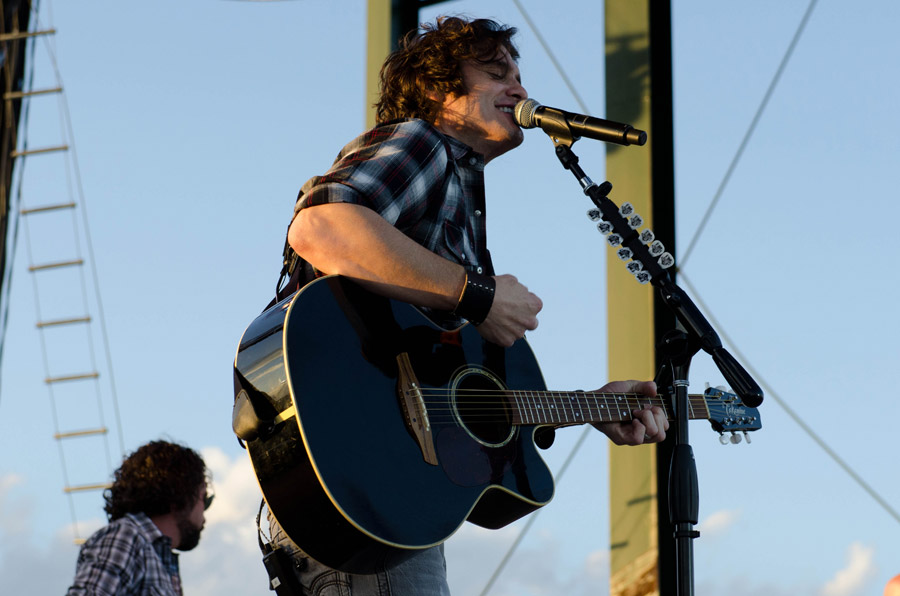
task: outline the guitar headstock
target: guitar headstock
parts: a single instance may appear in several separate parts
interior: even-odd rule
[[[747,407],[736,394],[728,392],[721,388],[715,387],[710,387],[703,393],[709,413],[709,420],[714,430],[720,433],[720,442],[725,445],[729,442],[735,444],[740,443],[743,435],[749,444],[750,440],[748,433],[762,428],[760,414],[757,408]],[[725,432],[731,432],[731,437],[727,436]]]

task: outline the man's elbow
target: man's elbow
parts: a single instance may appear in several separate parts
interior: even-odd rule
[[[299,211],[290,226],[288,232],[288,242],[296,254],[320,271],[339,274],[344,273],[345,264],[340,255],[346,254],[346,239],[342,239],[340,221],[335,219],[336,213],[331,209],[325,209],[320,206],[315,206]]]
[[[288,232],[288,242],[292,249],[301,257],[308,260],[315,255],[310,254],[317,244],[314,237],[317,226],[311,220],[316,218],[310,214],[311,209],[304,209],[297,213],[290,226]]]

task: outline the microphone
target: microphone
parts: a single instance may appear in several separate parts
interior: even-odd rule
[[[629,125],[583,115],[570,113],[554,108],[543,106],[533,99],[526,99],[518,102],[515,107],[514,114],[515,121],[523,128],[541,127],[548,135],[555,136],[562,132],[569,131],[576,139],[584,137],[622,145],[645,145],[648,136],[645,131],[636,129]]]

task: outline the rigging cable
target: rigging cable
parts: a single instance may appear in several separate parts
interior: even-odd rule
[[[9,249],[2,281],[2,294],[0,300],[2,307],[0,314],[0,363],[2,363],[9,318],[13,269],[17,252],[19,229],[19,212],[18,208],[22,203],[22,192],[24,173],[25,159],[21,158],[19,167],[10,168],[15,182],[11,181],[10,188],[15,186],[14,201],[10,201],[7,206],[12,232],[8,245],[2,249]],[[27,62],[27,83],[23,82],[24,88],[31,88],[33,84],[35,43],[32,39],[26,46],[26,55],[30,49],[30,58]],[[22,143],[23,149],[27,149],[27,133],[30,114],[30,101],[24,101],[21,110],[22,129],[26,132],[22,135]],[[13,148],[18,145],[17,131],[12,122],[7,121],[6,126],[11,126],[14,139]],[[34,0],[33,11],[36,15],[39,9],[40,0]],[[8,68],[12,61],[8,56],[3,65]]]
[[[782,59],[727,170],[696,231],[679,263],[679,274],[705,312],[712,313],[697,296],[699,296],[682,269],[705,228],[729,181],[779,81],[816,6],[818,0],[810,0],[806,10]],[[765,381],[761,379],[760,383],[796,424],[842,469],[894,519],[900,523],[900,514],[848,464],[808,425],[802,419]],[[762,379],[761,375],[755,371],[740,351],[724,332],[719,331],[748,369],[756,377]],[[714,328],[721,329],[713,315],[709,314],[709,318],[715,323]]]
[[[71,116],[65,93],[61,93],[59,102],[61,115],[65,123],[65,132],[68,136],[72,160],[72,175],[75,180],[76,193],[80,202],[85,245],[89,259],[101,333],[107,365],[112,402],[119,441],[120,456],[124,456],[125,449],[120,410],[118,402],[112,358],[106,322],[100,290],[100,284],[88,221],[86,200],[78,162]],[[49,59],[53,69],[59,87],[62,88],[63,82],[54,51],[50,46],[49,40],[45,40]]]
[[[804,421],[764,380],[759,382],[765,389],[766,393],[780,405],[794,422],[830,457],[855,481],[891,516],[900,523],[900,514],[895,510],[847,463],[808,425]],[[725,331],[718,332],[732,348],[736,356],[742,362],[748,361],[730,339]],[[682,273],[680,278],[696,297],[697,294],[689,279]],[[762,377],[750,364],[745,364],[748,371],[755,377]],[[695,299],[704,312],[710,312],[701,299],[695,297]],[[715,328],[722,328],[711,313],[708,317]]]
[[[67,194],[71,197],[78,195],[82,208],[83,240],[87,246],[94,290],[94,298],[100,321],[102,342],[106,352],[107,368],[120,452],[124,454],[124,440],[112,365],[112,361],[100,294],[100,289],[85,207],[86,202],[74,146],[74,134],[69,110],[63,90],[62,79],[51,40],[44,38],[45,49],[55,76],[59,93],[60,135],[70,142],[61,146],[69,151],[72,162],[65,160]],[[42,358],[48,376],[46,381],[50,395],[51,411],[64,485],[77,544],[83,540],[79,537],[78,522],[72,491],[99,487],[100,485],[71,486],[66,451],[63,447],[62,438],[82,434],[79,430],[72,433],[60,433],[60,419],[57,410],[57,402],[49,376],[50,366],[43,329],[40,334]],[[20,231],[24,234],[26,251],[29,262],[33,262],[29,225],[21,219],[23,199],[24,175],[27,152],[31,105],[31,99],[25,99],[23,109],[21,144],[23,150],[16,168],[17,180],[15,223],[11,252],[15,256]],[[95,386],[97,409],[103,434],[104,451],[108,471],[113,467],[108,439],[103,421],[103,405],[99,387]],[[28,76],[23,91],[34,91],[36,38],[31,38],[29,47],[31,59],[28,65]],[[40,327],[42,319],[37,278],[33,275],[34,307]],[[86,335],[87,347],[86,354],[96,371],[94,343],[93,336],[89,331]],[[10,307],[11,284],[7,283],[2,325],[4,333]],[[35,2],[31,8],[32,14],[31,24],[37,31],[41,20],[39,3]],[[81,278],[81,297],[86,310],[89,302],[88,287],[82,273]],[[81,246],[76,221],[73,215],[72,223],[75,230],[73,237],[76,253],[80,253]],[[0,356],[4,346],[0,342]]]
[[[539,509],[529,515],[523,527],[502,559],[491,576],[479,596],[486,596],[519,545],[537,518],[541,510]],[[561,481],[567,469],[587,437],[591,428],[589,424],[581,434],[562,465],[556,475],[557,482]]]
[[[712,213],[719,201],[757,125],[786,67],[814,9],[818,0],[811,0],[780,63],[732,160],[728,167],[718,188],[679,263],[679,270],[689,258]]]
[[[574,98],[583,113],[588,113],[588,108],[551,49],[519,0],[512,0],[529,27]],[[481,596],[485,596],[489,591],[523,540],[537,518],[540,509],[531,514],[521,530],[492,574],[481,593]],[[591,425],[586,425],[557,474],[555,475],[557,483],[560,482],[567,467],[577,454],[589,434],[593,429]]]
[[[799,41],[814,10],[818,0],[811,0],[797,28],[749,126],[703,218],[690,242],[679,264],[679,275],[685,277],[681,270],[694,248],[734,171]],[[795,414],[791,408],[775,392],[766,382],[760,381],[766,390],[811,439],[824,451],[890,515],[900,522],[900,515],[840,457],[832,448]],[[512,0],[579,106],[584,113],[590,112],[538,29],[519,0]],[[486,594],[504,568],[530,528],[533,520],[539,511],[532,513],[529,520],[509,548],[482,592],[482,596]],[[564,469],[580,448],[592,427],[587,426],[572,449],[562,469]],[[747,361],[726,335],[722,334],[742,361]],[[748,364],[747,367],[758,379],[763,377]],[[689,281],[685,278],[686,283],[696,295]],[[710,311],[701,302],[704,312]],[[714,317],[709,317],[715,322]]]

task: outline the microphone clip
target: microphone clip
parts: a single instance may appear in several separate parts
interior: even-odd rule
[[[561,146],[570,147],[582,137],[573,134],[567,118],[564,112],[557,109],[543,106],[543,111],[548,117],[542,121],[541,127],[550,138],[554,145],[558,147]]]

